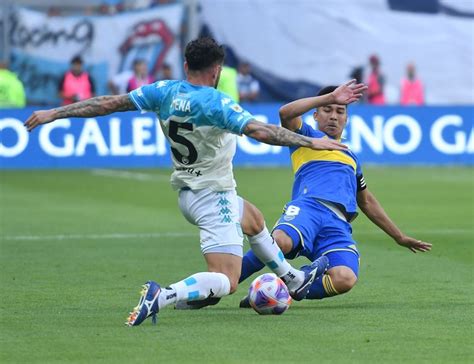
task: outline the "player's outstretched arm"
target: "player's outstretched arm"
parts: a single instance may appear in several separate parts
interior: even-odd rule
[[[418,251],[425,252],[431,250],[432,244],[407,236],[399,229],[386,213],[381,205],[372,193],[367,189],[357,192],[357,202],[359,207],[368,218],[390,236],[400,245],[405,247],[415,253]]]
[[[28,118],[24,124],[28,131],[33,130],[37,126],[51,122],[58,119],[72,117],[92,117],[105,115],[119,111],[123,111],[136,110],[136,107],[130,99],[127,93],[123,95],[109,96],[101,96],[92,98],[65,106],[48,110],[40,110],[36,111]]]
[[[301,135],[275,125],[263,123],[253,119],[248,122],[244,129],[243,133],[248,136],[261,142],[272,145],[306,147],[317,150],[343,150],[347,149],[347,146],[343,144],[333,140],[325,138],[312,138]]]
[[[332,104],[347,105],[360,99],[367,88],[365,84],[361,83],[357,84],[355,79],[341,85],[332,92],[324,95],[299,99],[285,105],[280,108],[279,113],[282,126],[292,131],[293,131],[299,128],[301,124],[301,116],[307,112],[316,108]]]

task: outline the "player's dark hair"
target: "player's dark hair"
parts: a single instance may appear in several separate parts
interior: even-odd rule
[[[185,59],[190,70],[197,71],[203,70],[216,64],[222,64],[224,60],[225,54],[223,46],[218,44],[215,40],[209,37],[202,37],[188,43],[185,49]]]
[[[329,86],[324,87],[318,92],[317,96],[320,96],[328,94],[334,91],[338,86],[331,85]],[[344,105],[346,108],[347,110],[347,105]]]
[[[321,89],[317,95],[318,96],[320,96],[328,94],[334,91],[337,87],[338,86],[334,86],[330,85],[331,86],[327,86]]]

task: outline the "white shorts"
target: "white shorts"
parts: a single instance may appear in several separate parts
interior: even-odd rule
[[[243,206],[243,200],[237,195],[235,190],[217,192],[207,188],[206,189],[194,190],[181,189],[179,192],[179,206],[185,218],[191,223],[199,227],[200,231],[200,240],[201,250],[203,254],[212,253],[226,253],[236,255],[242,257],[243,253],[243,235],[240,223]]]

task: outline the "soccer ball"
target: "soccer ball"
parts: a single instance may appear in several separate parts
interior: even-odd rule
[[[248,295],[250,304],[257,313],[264,315],[272,314],[279,315],[285,312],[289,307],[292,301],[292,299],[286,286],[282,280],[273,273],[266,273],[256,278],[252,283],[249,289],[249,293]]]

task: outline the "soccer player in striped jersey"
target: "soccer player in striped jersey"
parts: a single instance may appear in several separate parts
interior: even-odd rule
[[[405,235],[390,218],[372,193],[368,189],[362,171],[361,165],[354,153],[349,150],[316,151],[300,147],[289,147],[293,169],[295,176],[291,201],[285,205],[284,211],[271,233],[287,259],[305,255],[310,261],[325,255],[329,260],[329,265],[326,273],[313,282],[305,299],[320,299],[348,292],[357,283],[359,266],[359,255],[356,243],[352,237],[351,222],[357,217],[357,205],[367,217],[397,243],[413,252],[425,252],[431,250],[431,244]],[[281,107],[280,116],[282,127],[308,137],[323,138],[340,141],[347,119],[347,106],[327,101],[324,105],[322,97],[310,97],[297,100]],[[240,282],[259,270],[264,266],[250,250],[244,257]],[[315,108],[313,116],[318,126],[318,131],[302,121],[302,115]],[[338,91],[336,86],[328,86],[321,90],[317,96],[333,97]],[[241,307],[249,307],[248,301],[245,297],[241,302]]]

